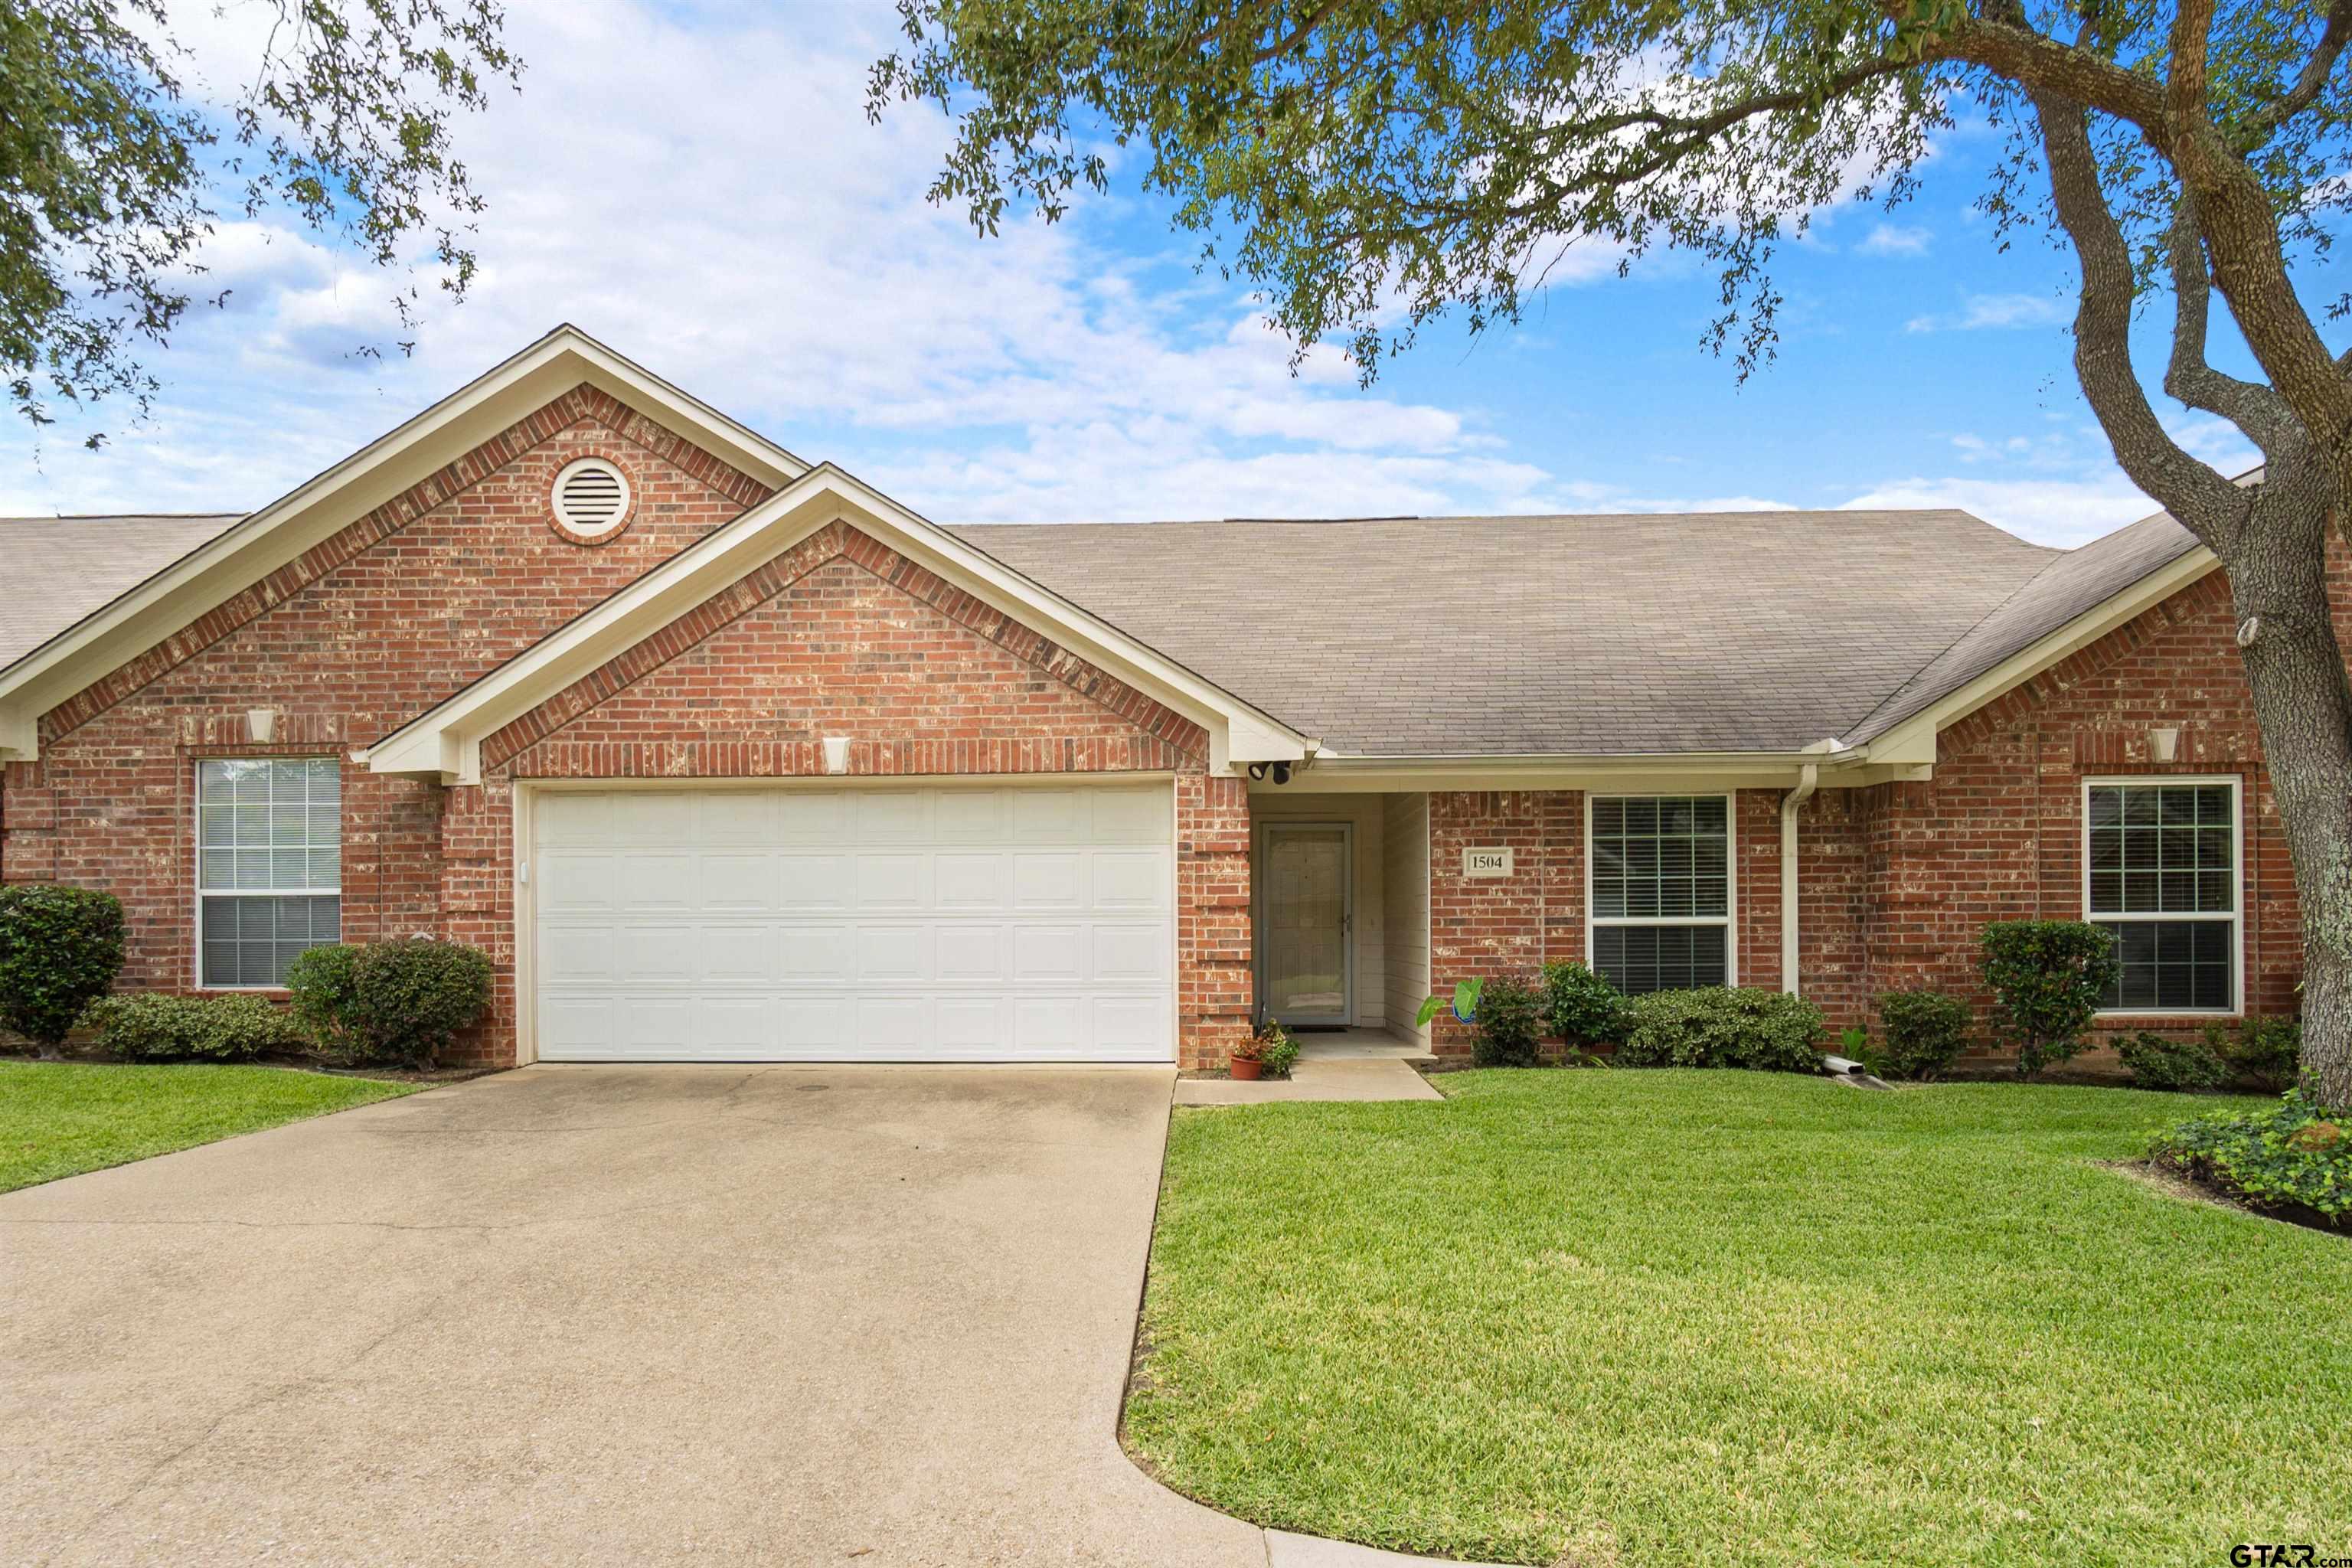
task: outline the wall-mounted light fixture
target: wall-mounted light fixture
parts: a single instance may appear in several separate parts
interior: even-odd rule
[[[1285,785],[1291,781],[1292,766],[1286,760],[1269,763],[1262,762],[1249,764],[1248,776],[1254,781],[1262,782],[1270,776],[1276,785]]]

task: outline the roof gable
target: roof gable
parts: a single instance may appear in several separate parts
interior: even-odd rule
[[[373,772],[434,775],[450,784],[479,781],[485,741],[710,602],[824,528],[843,522],[939,579],[950,595],[964,595],[1060,646],[1210,733],[1211,763],[1302,758],[1315,742],[983,553],[829,463],[820,465],[483,678],[387,736],[363,754]]]
[[[772,489],[807,472],[807,464],[571,327],[565,325],[268,507],[240,519],[0,668],[0,759],[37,757],[39,715],[213,611],[496,434],[575,387],[588,384],[693,441],[716,458]]]

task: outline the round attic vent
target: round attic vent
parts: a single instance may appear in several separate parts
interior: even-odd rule
[[[552,509],[561,532],[583,543],[600,541],[618,531],[629,520],[633,497],[628,479],[619,467],[608,459],[588,456],[571,462],[557,474],[552,489]]]

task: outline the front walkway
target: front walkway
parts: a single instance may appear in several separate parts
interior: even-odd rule
[[[1265,1531],[1181,1500],[1132,1467],[1114,1440],[1164,1142],[1171,1076],[1164,1069],[538,1067],[0,1196],[0,1563],[855,1563],[862,1567],[1032,1563],[1293,1568],[1375,1561],[1359,1549]]]
[[[1179,1105],[1239,1105],[1287,1100],[1360,1101],[1403,1100],[1441,1100],[1443,1097],[1412,1064],[1430,1059],[1420,1046],[1382,1030],[1358,1027],[1294,1035],[1301,1051],[1289,1079],[1241,1081],[1222,1078],[1183,1079],[1177,1082],[1174,1099]]]

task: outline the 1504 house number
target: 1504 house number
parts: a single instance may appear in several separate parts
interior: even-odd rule
[[[1513,873],[1513,848],[1507,847],[1467,847],[1463,852],[1463,877],[1473,879],[1510,877]]]

